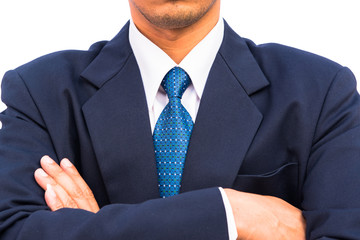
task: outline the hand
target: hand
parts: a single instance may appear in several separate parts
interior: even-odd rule
[[[236,191],[231,189],[224,189],[233,211],[234,216],[239,239],[289,239],[296,240],[305,239],[305,229],[306,225],[305,220],[302,215],[302,211],[279,198]]]
[[[48,156],[41,157],[40,163],[42,168],[37,169],[34,174],[36,182],[45,190],[45,200],[50,209],[53,211],[63,208],[76,208],[90,211],[95,213],[99,211],[99,207],[95,198],[92,192],[73,164],[66,158],[60,162],[60,166]]]

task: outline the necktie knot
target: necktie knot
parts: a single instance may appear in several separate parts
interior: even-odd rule
[[[181,99],[183,94],[189,85],[191,81],[188,75],[182,68],[178,67],[174,67],[166,74],[161,84],[167,94],[169,99],[172,98],[176,97]]]

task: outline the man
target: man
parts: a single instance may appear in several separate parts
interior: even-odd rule
[[[129,0],[132,19],[111,42],[96,43],[87,52],[71,51],[52,54],[34,61],[6,74],[3,81],[3,100],[8,107],[1,117],[3,125],[0,135],[0,197],[0,239],[235,239],[328,239],[357,239],[360,235],[357,219],[360,215],[360,191],[357,187],[359,183],[360,131],[359,97],[356,91],[354,77],[349,70],[321,57],[275,44],[257,46],[250,41],[239,37],[219,18],[220,0],[185,1],[149,0]],[[163,127],[171,123],[182,124],[187,130],[171,128],[173,136]],[[185,150],[172,149],[173,141],[181,140],[184,135],[189,138],[180,144]],[[176,84],[184,80],[182,91],[174,97],[169,89],[177,89]],[[175,187],[162,184],[170,179],[162,177],[165,172],[170,175]],[[165,171],[170,166],[180,170],[180,175],[175,171]],[[180,114],[172,112],[169,108],[181,109]],[[181,159],[175,164],[167,158]],[[170,149],[171,154],[160,155]]]

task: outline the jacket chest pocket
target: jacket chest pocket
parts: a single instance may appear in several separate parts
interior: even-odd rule
[[[254,175],[248,175],[242,174],[237,176],[235,180],[233,185],[233,189],[241,191],[259,194],[264,195],[269,195],[273,196],[278,197],[290,203],[295,206],[299,206],[300,202],[300,196],[298,192],[298,163],[294,162],[285,164],[279,168],[270,172],[262,174]]]

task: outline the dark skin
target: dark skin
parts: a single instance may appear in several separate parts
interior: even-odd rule
[[[220,8],[220,0],[200,0],[196,1],[190,0],[129,0],[131,14],[136,27],[148,38],[172,58],[176,63],[180,63],[183,58],[207,35],[216,24],[219,18]],[[279,198],[241,192],[230,189],[224,189],[233,211],[238,235],[238,239],[267,239],[270,235],[272,239],[305,239],[305,221],[300,210]],[[45,191],[45,199],[52,212],[62,208],[77,208],[87,210],[95,213],[99,211],[99,207],[89,187],[69,160],[63,159],[59,165],[45,155],[40,161],[41,167],[35,171],[35,178],[37,182]]]

